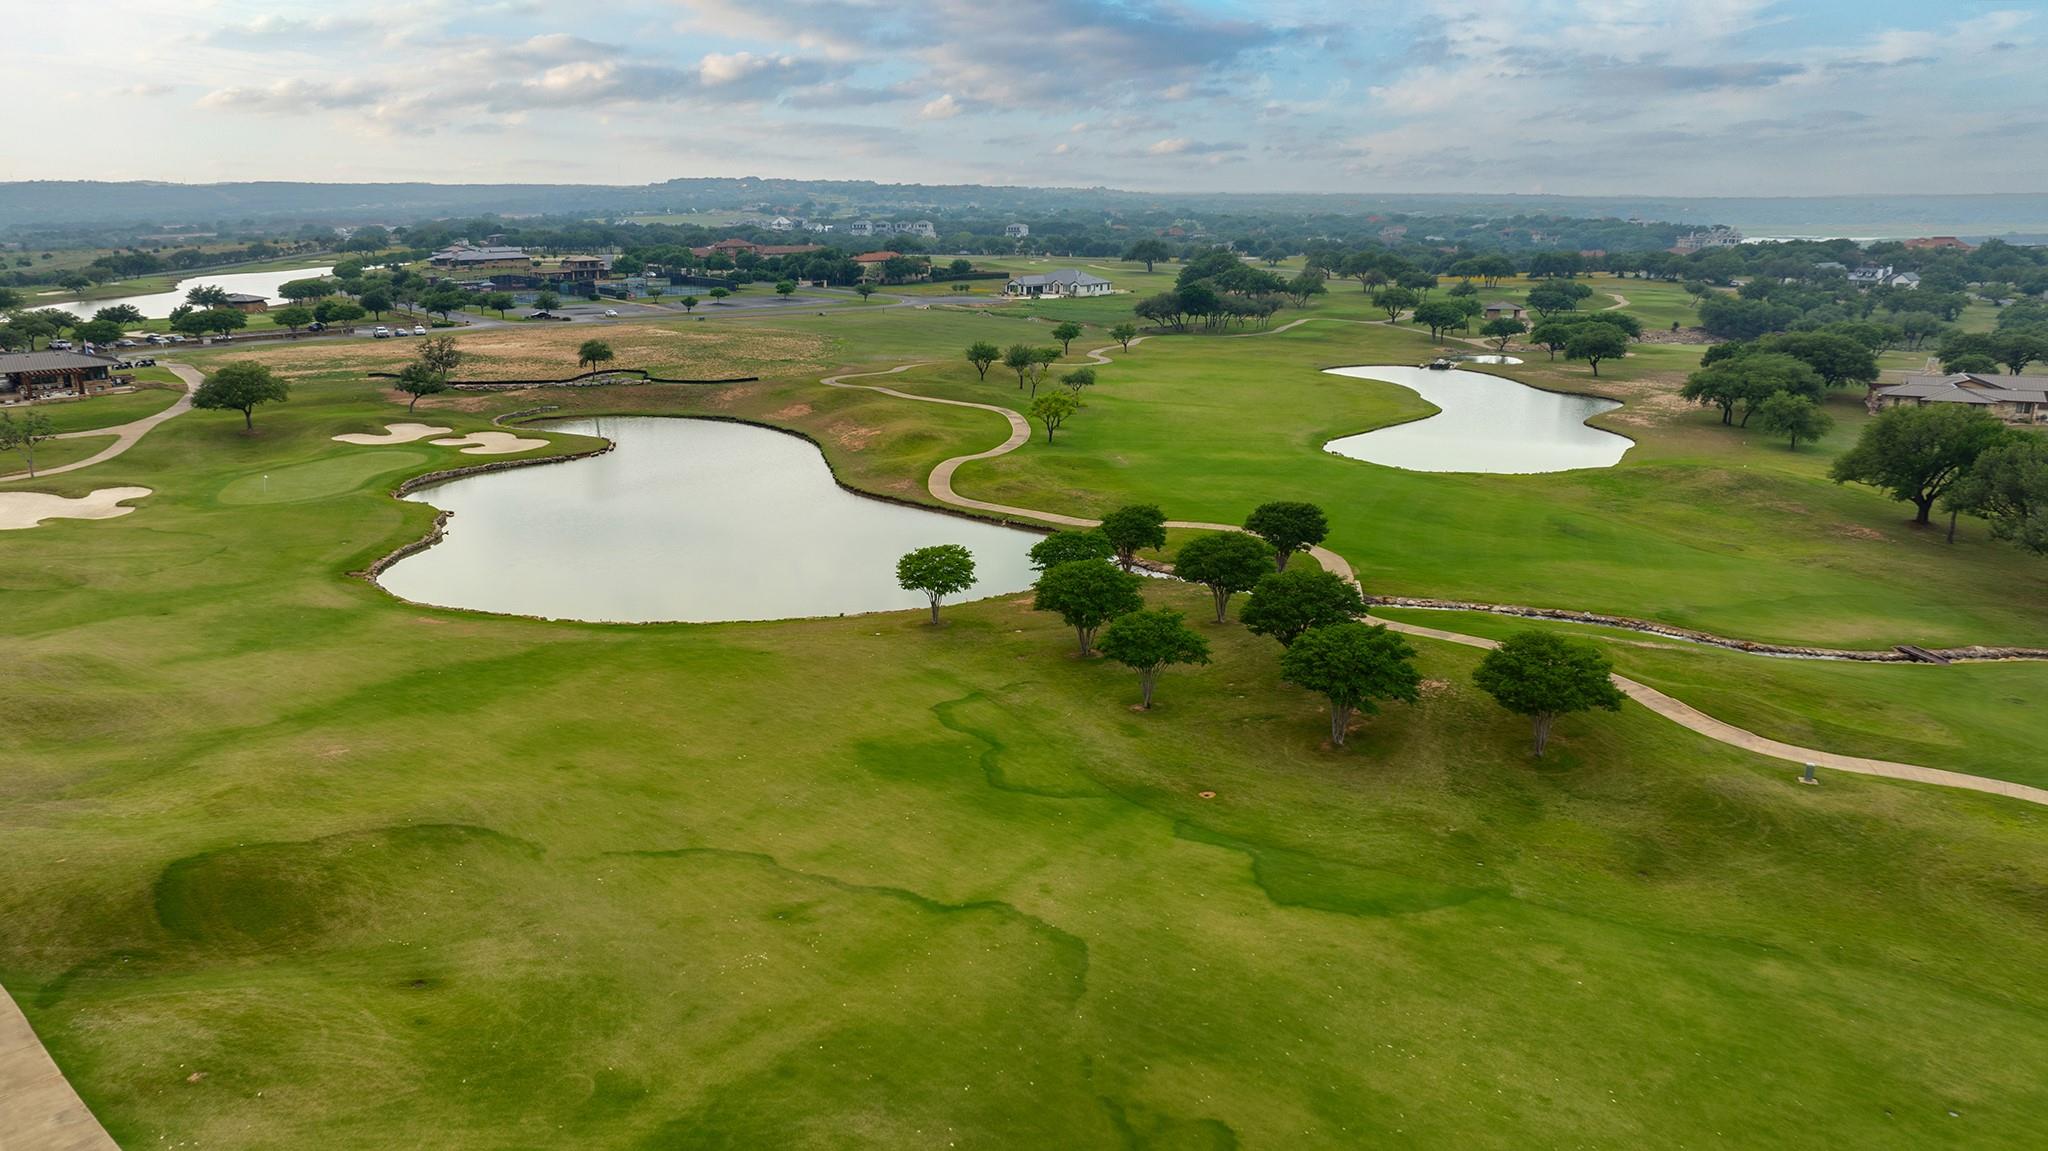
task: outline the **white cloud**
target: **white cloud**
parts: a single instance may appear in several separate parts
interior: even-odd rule
[[[963,110],[961,103],[951,94],[947,93],[927,103],[920,110],[919,115],[922,120],[945,120],[958,116]]]

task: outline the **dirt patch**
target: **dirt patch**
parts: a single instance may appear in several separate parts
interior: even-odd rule
[[[577,349],[586,338],[601,337],[615,352],[611,367],[644,369],[673,378],[711,379],[753,375],[790,375],[825,369],[828,340],[820,335],[763,328],[697,330],[657,324],[553,325],[512,326],[452,334],[467,358],[458,375],[473,380],[550,378],[575,374],[579,369]],[[395,371],[411,359],[412,348],[407,342],[355,340],[345,344],[321,344],[249,349],[248,355],[266,363],[286,379],[332,374]]]
[[[783,420],[794,420],[809,415],[814,410],[809,403],[794,403],[769,414],[769,418]]]
[[[833,424],[830,431],[836,442],[845,449],[851,451],[859,451],[864,449],[870,441],[881,434],[881,429],[867,427],[847,422]]]
[[[1882,541],[1889,538],[1882,533],[1866,526],[1846,523],[1839,523],[1831,526],[1831,530],[1836,534],[1847,537],[1861,540]]]

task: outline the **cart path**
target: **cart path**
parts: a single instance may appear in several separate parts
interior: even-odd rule
[[[1710,739],[1754,753],[1798,764],[1810,763],[1838,771],[1974,791],[2048,806],[2048,789],[1942,769],[1807,748],[1764,737],[1715,718],[1646,684],[1616,674],[1612,680],[1626,695],[1654,713]],[[952,506],[998,516],[1078,528],[1097,527],[1099,520],[975,499],[957,494],[952,481],[960,465],[1003,456],[1024,445],[1033,435],[1032,425],[1018,412],[1000,405],[919,395],[879,385],[846,381],[897,374],[930,362],[926,360],[873,371],[832,375],[820,380],[825,386],[872,391],[900,399],[984,410],[1003,416],[1010,426],[1010,436],[992,449],[945,459],[931,471],[926,488],[934,499]],[[1493,640],[1396,620],[1379,620],[1391,631],[1483,649],[1497,646]],[[1318,545],[1309,554],[1325,568],[1356,584],[1354,568],[1339,554]],[[1167,521],[1168,528],[1241,532],[1241,526],[1193,521]],[[1097,363],[1107,363],[1106,355],[1116,344],[1083,353]]]
[[[0,988],[0,1147],[10,1151],[120,1151],[115,1143],[65,1079],[10,996]]]
[[[88,429],[60,434],[56,439],[72,439],[115,436],[115,442],[88,458],[63,465],[38,470],[32,477],[26,472],[0,477],[0,483],[33,478],[37,479],[79,470],[119,456],[129,450],[148,432],[157,426],[190,410],[194,393],[204,380],[203,374],[185,364],[161,363],[185,384],[185,393],[163,411],[125,424],[109,427]]]

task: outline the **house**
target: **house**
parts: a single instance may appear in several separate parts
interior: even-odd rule
[[[1889,287],[1916,289],[1920,282],[1919,274],[1910,272],[1898,273],[1890,266],[1872,266],[1866,265],[1851,270],[1848,274],[1848,281],[1851,286],[1860,288]]]
[[[226,307],[246,313],[254,314],[266,312],[270,302],[265,296],[242,293],[229,293],[226,298]]]
[[[1931,403],[1957,403],[1980,407],[2008,422],[2030,424],[2048,422],[2048,375],[2016,376],[1987,373],[1961,373],[1945,376],[1920,375],[1909,377],[1906,383],[1876,390],[1869,399],[1872,410],[1908,405],[1921,406]]]
[[[1903,246],[1910,250],[1938,250],[1945,249],[1966,252],[1973,251],[1975,247],[1953,236],[1933,236],[1905,240]]]
[[[1014,239],[1028,238],[1030,232],[1029,225],[1022,223],[1012,223],[1005,226],[1003,235],[1007,238]]]
[[[849,225],[848,235],[866,237],[875,234],[875,225],[872,221],[864,220],[858,220]]]
[[[935,227],[930,220],[920,220],[911,223],[898,225],[897,230],[899,234],[906,234],[925,239],[935,239],[937,235]]]
[[[691,249],[692,254],[700,259],[722,254],[733,258],[744,251],[762,257],[802,254],[822,250],[822,245],[812,244],[778,245],[765,245],[738,238],[729,238],[710,245]]]
[[[460,244],[432,253],[429,261],[434,267],[467,270],[494,268],[522,268],[531,266],[533,259],[521,247],[491,246],[477,246]]]
[[[784,216],[777,216],[767,224],[768,230],[783,232],[791,231],[796,225],[792,219]]]
[[[1378,236],[1381,242],[1387,244],[1395,244],[1404,239],[1408,231],[1406,225],[1390,225],[1380,229]]]
[[[1744,235],[1738,230],[1730,227],[1718,226],[1709,229],[1691,232],[1678,238],[1672,249],[1675,254],[1685,255],[1706,250],[1739,246],[1744,240]]]
[[[108,358],[68,351],[42,351],[19,353],[0,353],[0,402],[16,402],[60,394],[90,395],[103,392],[123,380],[112,375],[117,362]]]
[[[1014,277],[1005,284],[1005,295],[1022,298],[1041,297],[1073,297],[1106,295],[1113,291],[1112,282],[1074,269],[1062,269],[1051,273]]]
[[[1487,320],[1503,319],[1526,320],[1526,311],[1522,306],[1506,301],[1497,301],[1484,305],[1483,318]]]

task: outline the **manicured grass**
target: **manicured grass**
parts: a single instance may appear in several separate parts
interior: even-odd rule
[[[31,409],[47,416],[58,433],[119,425],[157,413],[172,405],[184,391],[183,384],[162,387],[145,387],[130,393],[97,396],[77,401],[39,403]],[[165,369],[139,369],[142,373],[162,372],[164,376],[176,379]]]
[[[92,456],[114,442],[114,436],[90,436],[81,438],[49,440],[35,446],[35,466],[39,473]],[[10,452],[0,452],[0,475],[13,475],[25,473],[28,465],[26,456],[18,449]],[[9,491],[43,487],[41,475],[33,479],[23,479],[10,486]]]
[[[433,509],[387,495],[406,475],[480,461],[431,444],[354,448],[329,437],[407,418],[361,371],[375,347],[208,350],[195,366],[253,357],[290,367],[295,391],[243,434],[238,413],[183,415],[116,460],[35,486],[68,494],[134,482],[157,491],[127,518],[39,527],[0,552],[12,717],[0,737],[0,976],[97,1114],[125,1145],[539,1147],[1812,1146],[2026,1145],[2048,1098],[2036,1068],[2048,1059],[2048,822],[2014,801],[1858,778],[1799,788],[1789,767],[1710,743],[1636,708],[1563,720],[1544,762],[1526,757],[1526,727],[1469,686],[1477,652],[1420,641],[1423,701],[1390,706],[1333,751],[1319,701],[1277,681],[1277,644],[1209,623],[1213,664],[1168,672],[1149,715],[1126,668],[1071,658],[1072,633],[1015,596],[950,607],[940,629],[912,613],[753,625],[612,627],[502,618],[404,605],[348,574],[428,529]],[[1419,412],[1405,389],[1320,375],[1321,365],[1413,361],[1427,341],[1408,329],[1322,321],[1277,336],[1157,338],[1110,367],[1058,444],[962,470],[964,490],[1077,513],[1153,497],[1177,517],[1235,520],[1263,498],[1316,498],[1370,587],[1702,617],[1744,634],[2035,629],[2036,568],[1973,535],[1951,550],[1896,528],[1897,506],[1819,478],[1826,455],[1755,446],[1696,411],[1652,403],[1697,349],[1645,349],[1600,382],[1650,415],[1624,468],[1548,477],[1419,476],[1326,456],[1323,440]],[[935,308],[652,325],[641,354],[700,363],[699,331],[765,378],[735,387],[627,387],[428,397],[415,417],[475,431],[496,411],[659,412],[761,420],[810,434],[846,484],[915,501],[934,462],[1000,441],[1000,416],[817,386],[820,364],[934,363],[878,383],[1008,404],[1019,394],[1000,366],[981,384],[959,354],[969,340],[1048,342],[1046,319]],[[1960,745],[1958,718],[2004,724],[1973,757],[2014,760],[2028,713],[1950,711],[1930,692],[1901,725],[1927,749]],[[1875,740],[1869,682],[1796,677],[1760,682],[1857,707],[1823,735]],[[1148,580],[1151,599],[1205,619],[1205,591]],[[1734,691],[1673,656],[1674,691]],[[1591,386],[1579,365],[1526,365],[1548,386]],[[2009,598],[1939,596],[1958,583],[2003,587]],[[1358,319],[1358,303],[1321,303],[1311,314]],[[1838,521],[1886,539],[1816,531]]]

